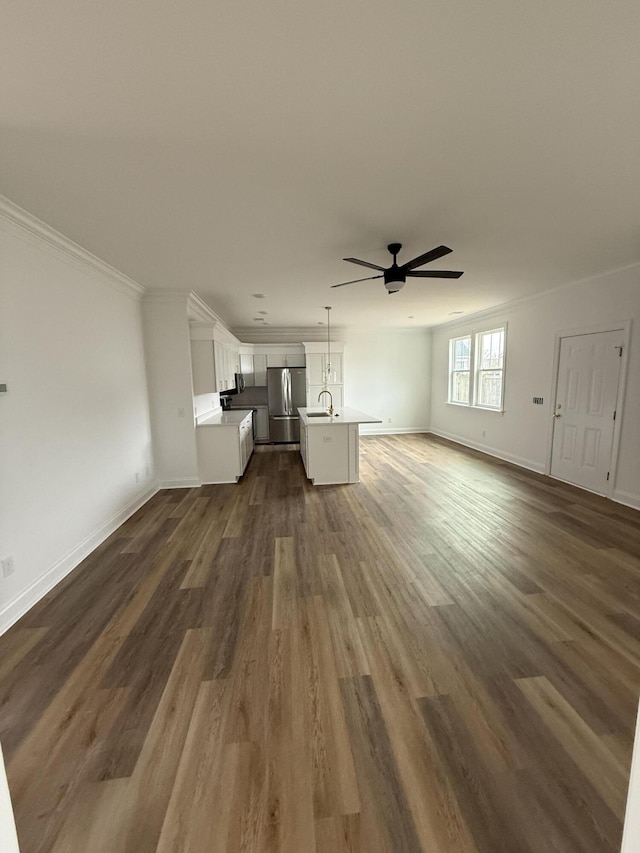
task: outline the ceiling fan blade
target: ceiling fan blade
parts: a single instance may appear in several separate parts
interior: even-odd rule
[[[330,286],[333,288],[340,287],[354,283],[371,280],[382,278],[385,276],[381,275],[379,276],[374,276],[350,281]]]
[[[445,246],[441,245],[401,265],[401,269],[408,271],[425,264],[440,258],[447,254],[452,252],[452,249]]]
[[[384,267],[377,264],[372,263],[358,259],[354,258],[344,258],[343,260],[354,263],[377,270],[384,271]]]
[[[405,274],[409,277],[436,278],[440,278],[455,279],[459,278],[463,275],[463,271],[448,271],[434,270],[432,271],[409,271]]]

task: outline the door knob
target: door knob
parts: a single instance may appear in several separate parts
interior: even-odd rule
[[[554,419],[557,419],[561,417],[562,415],[558,413],[555,413],[553,416]]]

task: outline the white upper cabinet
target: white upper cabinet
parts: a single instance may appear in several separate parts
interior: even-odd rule
[[[325,374],[329,361],[328,353],[325,352],[321,353],[308,353],[306,357],[307,373],[307,383],[310,385],[316,385],[324,383],[325,379]],[[334,353],[332,350],[330,360],[332,372],[334,373],[332,384],[343,384],[343,362],[342,353]]]
[[[259,355],[257,354],[253,356],[254,372],[254,384],[257,386],[267,386],[267,355]]]

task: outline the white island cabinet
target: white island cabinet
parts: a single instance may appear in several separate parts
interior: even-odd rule
[[[252,412],[248,410],[218,412],[198,421],[196,429],[196,439],[199,475],[203,484],[218,483],[234,483],[242,476],[253,450]]]
[[[300,408],[300,450],[307,477],[316,485],[355,483],[359,482],[359,423],[382,423],[379,419],[353,409],[346,408],[336,411],[333,415],[315,416],[313,409]]]

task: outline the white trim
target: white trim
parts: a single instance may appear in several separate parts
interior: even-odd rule
[[[360,428],[360,436],[388,435],[403,434],[425,434],[430,432],[429,428],[417,427],[395,428],[390,428],[367,426],[361,423]]]
[[[58,560],[35,581],[4,607],[0,612],[0,636],[31,608],[109,536],[159,491],[159,485],[155,483],[140,494],[65,555]]]
[[[444,438],[453,442],[481,452],[485,454],[505,461],[534,472],[543,474],[545,473],[543,465],[532,460],[512,454],[503,452],[477,442],[473,442],[463,437],[445,432],[431,429],[430,432],[434,435]]]
[[[471,326],[467,332],[448,338],[448,371],[447,375],[448,383],[446,404],[473,410],[491,411],[504,414],[505,385],[507,364],[507,338],[508,326],[507,321],[503,320],[495,325],[486,327]],[[478,384],[480,369],[478,365],[478,340],[482,335],[491,334],[495,332],[502,332],[503,338],[503,352],[501,372],[501,384],[500,405],[496,407],[485,405],[480,405],[476,402],[478,395]],[[454,344],[458,341],[467,339],[470,341],[469,364],[469,371],[460,371],[452,370]],[[469,372],[469,402],[451,400],[453,374]]]
[[[635,509],[640,510],[640,495],[636,495],[620,490],[614,490],[612,500]]]
[[[197,488],[204,484],[199,477],[193,477],[191,478],[176,478],[159,481],[159,489]]]
[[[555,335],[551,394],[550,398],[552,402],[549,415],[547,446],[544,473],[551,476],[552,455],[553,447],[553,433],[555,405],[557,394],[561,344],[564,338],[619,331],[623,333],[624,339],[618,384],[618,393],[616,407],[616,415],[610,461],[610,476],[607,491],[601,494],[610,499],[614,500],[621,431],[624,414],[624,407],[628,366],[631,338],[631,320],[626,320],[619,322],[603,323],[584,328],[558,330]]]
[[[59,257],[99,276],[100,280],[119,291],[137,300],[141,299],[145,291],[144,287],[97,257],[5,197],[0,195],[0,226],[21,238],[25,239],[48,253]]]
[[[424,328],[431,330],[440,330],[470,322],[475,322],[475,318],[483,318],[501,314],[528,303],[555,293],[561,292],[570,288],[584,285],[591,282],[635,268],[640,268],[640,263],[635,262],[601,272],[542,291],[516,298],[512,300],[500,303],[494,306],[479,310],[466,312],[454,320],[433,324]]]

